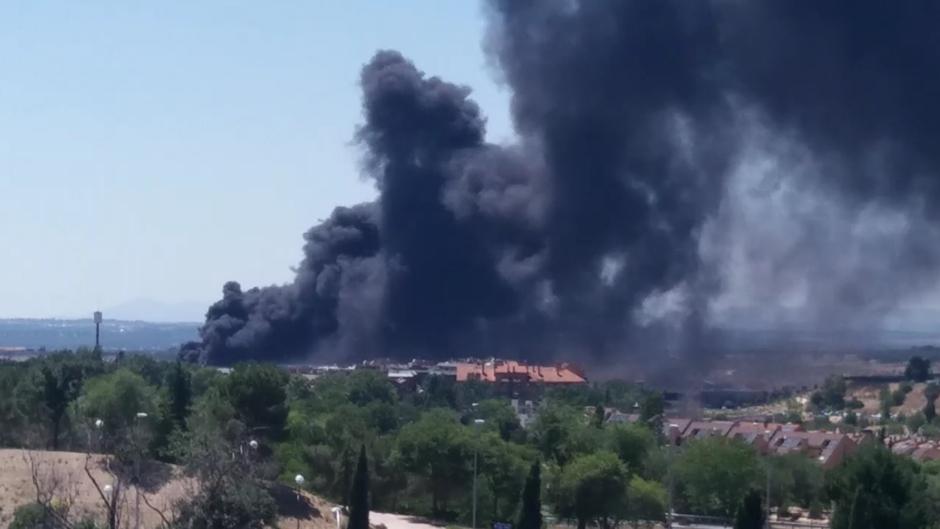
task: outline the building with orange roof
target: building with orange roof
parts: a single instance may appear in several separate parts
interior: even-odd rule
[[[587,383],[587,378],[581,370],[569,363],[563,363],[555,365],[532,365],[512,360],[492,360],[477,362],[457,362],[456,367],[456,379],[458,383],[468,382],[475,380],[498,385],[506,393],[512,396],[531,393],[535,390],[550,386],[582,385]]]

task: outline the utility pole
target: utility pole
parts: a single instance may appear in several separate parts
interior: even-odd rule
[[[479,418],[472,421],[477,432],[476,441],[474,444],[474,454],[472,502],[472,529],[476,529],[477,513],[477,487],[479,439],[479,429],[485,422],[484,420]],[[477,405],[474,402],[474,407]]]
[[[770,517],[771,513],[771,471],[770,460],[768,457],[767,461],[766,486],[766,504],[765,527],[766,529],[770,529],[771,527]]]
[[[672,529],[673,515],[673,499],[674,477],[674,445],[672,440],[670,438],[667,453],[667,468],[668,475],[667,498],[666,527],[668,529]]]
[[[475,446],[474,455],[473,480],[473,488],[472,492],[473,496],[472,509],[472,528],[476,529],[476,522],[477,500],[477,474],[478,452],[478,448]]]

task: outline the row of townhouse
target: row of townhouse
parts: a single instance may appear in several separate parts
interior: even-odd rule
[[[712,437],[721,437],[738,440],[752,447],[762,455],[777,454],[799,453],[816,460],[825,470],[839,465],[847,456],[854,452],[867,437],[855,439],[845,433],[820,431],[807,431],[799,424],[764,422],[695,420],[682,418],[668,418],[663,425],[664,433],[669,442],[675,445],[680,445],[691,440]]]
[[[926,438],[920,435],[893,435],[885,437],[885,444],[896,454],[910,457],[916,460],[921,461],[936,460],[940,459],[940,441]]]

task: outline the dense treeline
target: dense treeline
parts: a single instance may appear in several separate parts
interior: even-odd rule
[[[226,375],[212,369],[136,356],[105,362],[92,351],[58,353],[24,362],[0,364],[0,442],[3,446],[111,453],[117,464],[139,457],[179,464],[208,485],[177,508],[180,527],[259,527],[276,516],[271,487],[278,482],[292,484],[297,473],[305,476],[304,486],[338,503],[347,504],[363,446],[368,456],[369,505],[373,510],[417,513],[459,523],[470,522],[473,461],[478,459],[478,525],[499,521],[541,523],[532,502],[542,502],[556,518],[605,529],[625,522],[664,520],[670,495],[677,512],[698,513],[752,522],[756,501],[766,501],[766,476],[770,471],[770,502],[781,511],[796,505],[818,512],[835,502],[835,527],[863,527],[856,518],[867,516],[881,524],[895,512],[911,513],[899,527],[930,527],[940,490],[940,468],[901,460],[882,449],[867,450],[827,477],[813,461],[799,454],[762,458],[740,442],[714,438],[669,448],[661,439],[663,403],[660,395],[620,382],[548,391],[532,423],[523,428],[508,402],[482,383],[457,384],[445,378],[430,377],[414,390],[400,392],[381,372],[365,370],[324,375],[313,380],[290,374],[272,365],[242,364]],[[608,408],[630,409],[641,416],[634,425],[612,424],[604,420]]]

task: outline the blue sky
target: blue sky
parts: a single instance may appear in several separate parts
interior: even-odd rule
[[[488,118],[489,139],[499,141],[512,137],[508,116],[509,93],[497,84],[480,46],[485,25],[477,2],[408,1],[276,2],[166,0],[159,2],[11,1],[0,3],[0,201],[0,317],[85,316],[98,307],[162,319],[199,318],[207,303],[219,297],[223,281],[235,279],[249,286],[288,282],[301,255],[301,234],[336,206],[370,199],[375,192],[359,178],[357,149],[349,143],[360,117],[357,71],[377,48],[399,49],[426,72],[470,86]]]

